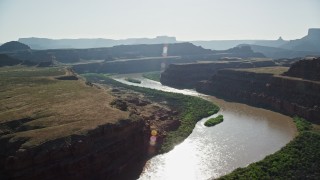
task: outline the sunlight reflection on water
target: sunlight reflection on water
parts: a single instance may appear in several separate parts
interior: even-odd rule
[[[204,126],[204,122],[210,117],[205,118],[198,122],[190,136],[168,153],[155,156],[147,162],[139,179],[158,179],[162,180],[181,179],[202,179],[215,178],[228,173],[239,167],[243,167],[253,162],[259,161],[267,155],[271,154],[278,150],[291,140],[292,140],[296,132],[295,127],[291,120],[291,118],[274,112],[237,103],[226,102],[211,96],[203,95],[192,90],[180,90],[162,85],[158,82],[153,81],[143,78],[138,73],[131,75],[124,75],[116,76],[115,79],[126,84],[152,88],[165,91],[181,93],[189,95],[205,97],[217,103],[222,107],[219,113],[211,117],[214,117],[220,114],[224,115],[224,122],[209,128]],[[129,76],[141,80],[142,84],[129,83],[123,79]]]

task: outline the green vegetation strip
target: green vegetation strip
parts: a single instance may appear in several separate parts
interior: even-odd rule
[[[141,81],[136,79],[130,78],[126,78],[125,80],[129,82],[140,84],[141,82]]]
[[[223,122],[223,115],[218,115],[217,117],[208,119],[204,124],[205,126],[209,127],[214,126],[222,122]]]
[[[148,72],[143,74],[142,76],[145,78],[156,81],[160,82],[160,78],[161,72],[157,71],[158,72]]]
[[[111,85],[118,87],[122,87],[146,94],[144,95],[154,101],[161,102],[166,101],[170,107],[172,107],[180,112],[181,124],[177,130],[168,132],[160,150],[161,153],[167,152],[171,150],[175,145],[180,143],[191,133],[194,128],[196,123],[203,118],[214,114],[219,111],[219,107],[210,102],[205,100],[198,97],[189,96],[177,93],[173,93],[167,92],[151,89],[134,86],[130,86],[119,82],[112,79],[107,76],[102,75],[86,74],[82,74],[87,80],[92,82],[103,83]]]
[[[296,116],[293,119],[294,123],[295,122],[298,132],[301,133],[305,131],[313,130],[312,129],[312,124],[304,119],[302,118],[300,118]]]
[[[302,118],[294,117],[294,121],[300,134],[296,138],[289,143],[279,151],[273,154],[268,156],[261,161],[252,164],[245,168],[239,168],[232,172],[232,173],[222,177],[219,179],[319,179],[320,175],[320,133],[313,129],[311,124]]]

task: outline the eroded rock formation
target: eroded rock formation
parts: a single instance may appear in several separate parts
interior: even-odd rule
[[[15,149],[17,144],[4,143],[5,139],[2,139],[1,146],[2,155],[0,159],[1,173],[1,179],[78,179],[111,179],[117,177],[119,173],[122,173],[124,168],[140,158],[145,156],[146,150],[146,134],[145,123],[141,120],[137,121],[123,120],[115,124],[107,124],[99,127],[91,131],[86,135],[75,135],[65,138],[49,142],[33,148],[23,149],[24,148]]]
[[[227,69],[229,70],[221,70],[209,80],[200,82],[196,87],[197,91],[223,97],[228,99],[274,110],[291,116],[297,115],[316,123],[320,123],[320,82],[304,80],[297,78],[287,77],[270,73],[252,72],[244,70],[243,71],[239,70]]]
[[[126,106],[123,110],[122,106],[115,106],[115,108],[130,112],[129,119],[123,119],[114,124],[110,123],[100,126],[83,135],[74,135],[48,142],[36,147],[24,149],[20,147],[25,141],[22,139],[13,143],[8,142],[9,139],[2,138],[0,143],[1,147],[0,167],[1,179],[85,179],[116,179],[120,177],[139,162],[156,154],[167,131],[175,130],[181,124],[177,116],[179,113],[162,104],[154,104],[149,100],[145,99],[140,93],[130,92],[124,89],[116,89],[111,92],[118,98],[113,102],[120,102]],[[151,129],[157,129],[157,144],[150,146],[149,141]]]
[[[194,88],[197,83],[202,80],[208,80],[212,76],[217,73],[218,70],[228,68],[252,68],[256,67],[275,66],[275,62],[268,60],[260,61],[240,60],[238,61],[226,61],[206,62],[200,63],[178,64],[170,64],[168,68],[161,74],[161,80],[160,80],[162,84],[171,86],[179,88]]]
[[[72,117],[77,116],[75,122],[71,122],[69,117],[65,117],[59,118],[52,115],[47,117],[46,122],[55,123],[49,127],[35,126],[28,124],[40,120],[34,117],[11,120],[13,119],[5,120],[1,119],[0,126],[0,179],[16,179],[20,180],[35,179],[104,179],[137,178],[142,169],[130,171],[133,168],[142,168],[144,160],[156,154],[161,146],[162,141],[168,131],[177,129],[180,125],[179,112],[173,110],[164,102],[155,103],[146,98],[143,94],[119,87],[104,86],[87,82],[83,82],[71,69],[66,69],[65,74],[55,77],[48,77],[57,83],[78,83],[82,84],[76,93],[83,93],[83,89],[90,90],[89,98],[96,102],[95,93],[99,93],[103,103],[94,104],[91,108],[84,108],[79,112],[76,107],[81,105],[81,99],[70,107],[66,109],[67,113],[71,112]],[[151,145],[149,140],[153,129],[157,131],[157,142]],[[30,142],[30,138],[37,135],[41,141],[36,141]],[[119,106],[110,107],[113,102],[121,102]],[[62,98],[59,106],[68,101]],[[95,118],[101,120],[98,125]],[[51,102],[50,107],[54,106],[55,102]],[[93,104],[89,101],[83,101],[88,103]],[[101,104],[103,108],[98,107]],[[61,91],[57,94],[61,95]],[[52,117],[57,119],[50,119]],[[39,133],[40,130],[43,134]]]
[[[288,72],[284,73],[284,75],[288,76],[301,78],[311,80],[320,81],[320,57],[317,58],[301,60],[293,64],[290,68]]]

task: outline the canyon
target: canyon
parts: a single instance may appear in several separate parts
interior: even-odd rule
[[[173,64],[170,64],[165,71],[161,73],[161,78],[160,80],[162,84],[179,88],[186,88],[190,89],[194,88],[199,81],[204,80],[208,80],[212,75],[217,73],[220,69],[231,68],[249,68],[269,66],[276,66],[275,62],[270,60],[259,59],[255,60],[245,59],[231,59],[227,61],[217,61],[213,62],[207,61],[202,61],[198,63]]]
[[[201,64],[201,63],[181,65],[170,65],[167,70],[162,73],[161,78],[161,82],[168,85],[186,88],[196,88],[197,91],[204,93],[222,97],[230,100],[249,104],[270,109],[292,116],[297,115],[305,118],[314,123],[319,123],[320,115],[320,110],[319,106],[320,98],[319,94],[320,90],[320,85],[319,81],[315,81],[319,76],[319,58],[300,60],[293,64],[291,68],[277,66],[269,67],[273,64],[264,64],[260,67],[251,65],[251,67],[245,66],[239,67],[241,63],[236,64],[232,67],[229,63],[222,63],[223,65],[216,63]],[[231,67],[233,69],[227,69]]]
[[[138,177],[146,160],[160,152],[166,152],[173,148],[175,144],[179,143],[191,133],[195,123],[203,117],[210,115],[218,111],[218,107],[209,102],[199,98],[170,94],[158,91],[143,89],[132,89],[105,76],[98,75],[80,76],[70,68],[54,67],[45,67],[8,66],[0,68],[1,78],[0,82],[7,85],[1,86],[0,133],[0,179],[7,179],[129,179]],[[132,168],[139,168],[133,171]]]
[[[162,84],[179,88],[195,89],[199,92],[220,97],[228,101],[238,102],[273,110],[287,115],[304,117],[310,122],[318,124],[320,117],[320,89],[319,76],[320,58],[290,59],[273,60],[266,58],[260,53],[256,53],[248,46],[238,47],[223,51],[214,51],[195,46],[189,43],[170,44],[169,57],[159,57],[163,48],[162,44],[152,45],[118,46],[111,48],[103,48],[70,50],[52,50],[34,51],[20,44],[10,43],[10,47],[15,44],[23,49],[1,54],[0,83],[4,85],[0,89],[1,105],[0,130],[0,179],[7,179],[117,179],[138,178],[147,160],[160,153],[168,152],[190,135],[199,120],[215,113],[220,109],[201,99],[194,99],[176,94],[167,95],[154,90],[142,90],[117,83],[107,74],[120,73],[132,73],[163,70],[160,80]],[[152,131],[156,130],[156,144],[151,144]],[[292,127],[290,131],[280,147],[292,137]],[[55,64],[71,63],[73,69]],[[100,62],[96,62],[90,58],[106,58]],[[202,96],[191,90],[181,90],[181,92],[191,92],[198,96]],[[167,91],[167,87],[161,85],[160,89]],[[82,63],[83,56],[89,62]],[[221,109],[229,117],[234,116]],[[24,57],[25,53],[29,54],[26,59],[18,57]],[[266,154],[276,151],[278,146],[273,151],[266,152]],[[191,118],[191,122],[183,120]],[[290,121],[286,118],[287,126]],[[81,77],[78,73],[84,73]],[[255,157],[254,161],[260,160]]]
[[[1,67],[0,72],[2,77],[1,84],[7,81],[6,86],[1,86],[1,91],[0,146],[0,179],[112,179],[121,177],[128,168],[137,166],[137,162],[156,154],[161,146],[161,142],[168,132],[176,129],[180,126],[179,119],[180,112],[172,110],[168,104],[161,102],[156,103],[150,100],[141,93],[119,87],[108,85],[97,85],[85,80],[70,69],[57,68],[16,67]],[[157,143],[154,147],[149,144],[150,134],[152,129],[157,129]],[[21,75],[26,77],[20,82]],[[30,98],[34,98],[32,102],[28,103]]]

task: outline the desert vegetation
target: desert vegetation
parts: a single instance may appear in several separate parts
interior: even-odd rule
[[[205,126],[209,127],[214,126],[222,122],[223,122],[224,118],[223,120],[223,115],[218,115],[217,117],[208,119],[204,124]]]
[[[117,122],[120,119],[128,118],[128,113],[113,108],[108,104],[114,100],[112,96],[97,88],[90,87],[80,80],[59,80],[55,77],[62,77],[69,73],[67,69],[58,67],[42,68],[19,66],[14,66],[10,67],[0,67],[0,132],[2,143],[11,142],[21,143],[21,146],[25,148],[32,147],[59,138],[67,137],[73,134],[82,134],[102,124]]]
[[[181,125],[177,130],[172,131],[168,132],[161,147],[160,152],[167,152],[173,148],[177,144],[183,141],[192,131],[196,123],[203,118],[214,114],[219,111],[219,107],[210,102],[205,100],[198,97],[189,96],[181,94],[167,92],[151,89],[134,86],[131,86],[118,82],[107,76],[99,74],[82,74],[89,81],[108,84],[113,86],[120,87],[133,90],[142,93],[150,99],[156,102],[165,102],[171,107],[179,112]]]

